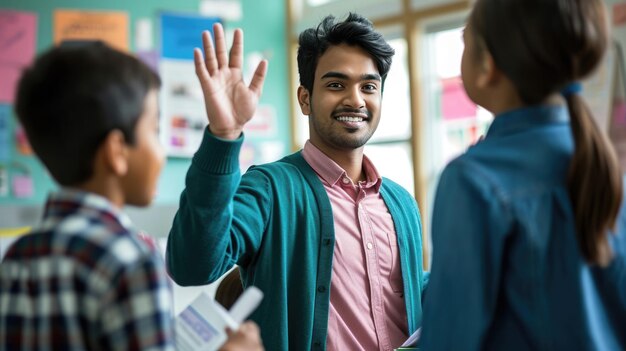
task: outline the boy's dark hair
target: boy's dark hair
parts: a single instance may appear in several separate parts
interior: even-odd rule
[[[116,50],[99,41],[76,46],[72,45],[52,48],[37,58],[33,65],[24,72],[18,84],[15,108],[19,120],[23,126],[32,148],[57,182],[64,186],[81,184],[92,176],[94,158],[97,150],[107,134],[113,130],[121,130],[127,143],[132,145],[135,141],[135,126],[144,108],[144,100],[149,91],[160,87],[160,79],[153,71],[135,57]]]
[[[512,81],[524,103],[529,105],[542,103],[549,95],[557,92],[573,81],[578,81],[590,74],[599,64],[605,54],[609,41],[608,27],[603,0],[478,0],[469,21],[478,39],[492,56],[496,66]],[[596,124],[589,109],[579,94],[567,94],[566,98],[569,111],[575,149],[570,165],[567,182],[575,217],[576,233],[582,255],[590,264],[607,265],[613,255],[608,240],[608,230],[614,228],[622,201],[622,173],[615,153],[609,140]]]
[[[383,84],[391,65],[394,50],[385,40],[381,34],[375,31],[371,22],[367,19],[355,13],[350,13],[343,22],[335,22],[335,17],[331,15],[327,16],[316,28],[308,28],[299,35],[299,45],[297,57],[300,80],[300,84],[312,94],[316,68],[319,59],[331,45],[346,44],[352,46],[357,46],[369,53],[376,65],[382,78]]]

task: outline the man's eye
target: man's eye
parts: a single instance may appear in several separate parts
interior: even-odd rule
[[[369,91],[373,91],[377,90],[377,86],[373,84],[367,84],[363,86],[363,90]]]

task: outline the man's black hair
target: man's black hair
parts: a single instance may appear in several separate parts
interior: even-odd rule
[[[371,22],[367,19],[355,13],[350,13],[343,22],[335,22],[335,17],[331,15],[327,16],[316,28],[308,28],[299,35],[299,47],[297,56],[300,84],[312,94],[316,67],[320,58],[330,46],[344,44],[360,47],[368,53],[374,61],[384,82],[391,65],[394,50],[385,40],[381,34],[375,31]]]

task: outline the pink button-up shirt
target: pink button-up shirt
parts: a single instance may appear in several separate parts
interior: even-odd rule
[[[364,156],[363,167],[367,180],[354,184],[342,168],[307,140],[302,154],[304,158],[317,174],[325,187],[333,209],[335,241],[332,271],[327,343],[327,350],[391,350],[401,345],[407,338],[407,322],[400,265],[395,228],[390,214],[379,192],[382,179],[369,159]]]

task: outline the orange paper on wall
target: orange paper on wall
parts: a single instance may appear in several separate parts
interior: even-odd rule
[[[65,40],[101,40],[114,47],[126,51],[129,49],[129,21],[127,13],[114,11],[99,12],[93,11],[63,10],[58,10],[54,12],[54,41],[56,45]]]

